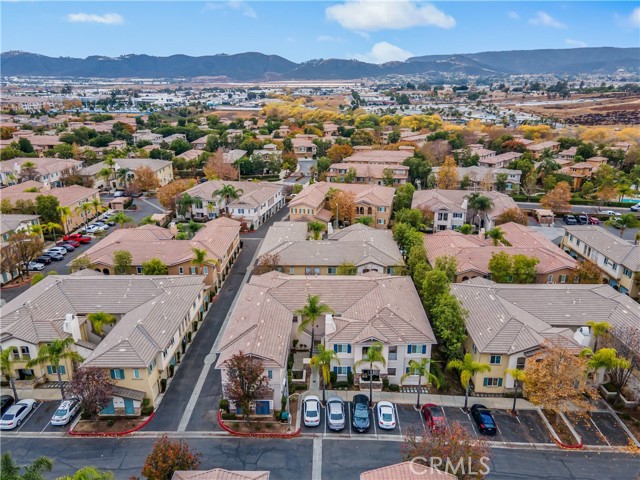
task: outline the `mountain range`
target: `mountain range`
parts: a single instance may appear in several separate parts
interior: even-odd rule
[[[355,60],[335,59],[324,59],[295,63],[280,56],[251,52],[230,55],[224,54],[201,56],[174,55],[166,57],[132,54],[118,57],[90,56],[86,58],[54,57],[19,51],[4,52],[0,56],[0,70],[4,76],[96,77],[105,78],[133,78],[217,77],[222,80],[237,81],[282,80],[344,80],[377,77],[402,74],[461,74],[483,76],[518,74],[551,74],[612,73],[621,69],[634,72],[640,71],[640,48],[593,47],[589,48],[523,50],[444,55],[431,55],[412,57],[403,62],[392,62],[381,64],[373,64]]]

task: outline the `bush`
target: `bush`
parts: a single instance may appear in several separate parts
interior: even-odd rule
[[[175,369],[175,365],[169,365],[169,376],[170,378],[173,377]]]
[[[233,428],[237,430],[239,427],[239,422],[233,422],[232,424]]]
[[[274,410],[273,415],[275,420],[280,420],[281,418],[281,411],[279,410]]]
[[[225,420],[234,420],[237,418],[236,414],[231,413],[227,412],[225,412],[221,414],[222,419]]]
[[[144,398],[142,402],[142,406],[149,406],[150,404],[150,399],[148,398]]]
[[[388,391],[389,389],[390,382],[389,382],[388,378],[383,378],[382,381],[382,387],[383,391]]]
[[[196,332],[198,328],[198,323],[195,319],[192,323],[193,331]]]
[[[400,386],[396,384],[390,384],[389,387],[389,391],[392,392],[399,392],[400,390]]]
[[[337,382],[332,382],[332,385],[334,389],[348,389],[350,385],[347,381],[341,381],[339,382],[335,381]]]
[[[114,425],[116,420],[115,418],[111,418],[107,420],[107,425],[110,427]]]
[[[161,393],[164,393],[166,391],[167,379],[163,379],[165,378],[161,379]]]
[[[354,381],[353,373],[349,370],[347,373],[347,382],[349,386],[353,385]]]
[[[307,390],[307,388],[306,384],[294,384],[293,387],[294,392],[297,391],[303,391]]]
[[[84,420],[90,420],[92,416],[91,413],[85,412],[83,411],[81,414],[81,419]]]
[[[141,407],[141,415],[145,416],[149,416],[154,410],[154,408],[150,405],[146,405]]]
[[[219,402],[219,409],[226,411],[228,414],[230,411],[230,404],[228,399],[222,398]]]
[[[262,428],[261,424],[260,423],[256,423],[254,426],[254,430],[257,432],[259,432]]]
[[[332,385],[336,383],[337,381],[337,374],[335,371],[331,371],[330,374],[330,382]]]
[[[188,342],[190,343],[192,340],[192,333],[190,330],[187,334]]]
[[[269,429],[273,428],[273,423],[269,422],[267,422],[266,424],[265,422],[265,426],[268,430]]]

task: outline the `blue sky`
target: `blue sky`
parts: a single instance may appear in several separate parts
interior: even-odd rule
[[[411,55],[469,53],[480,51],[591,46],[640,47],[640,9],[638,1],[616,2],[586,2],[456,1],[427,3],[404,0],[371,1],[367,0],[317,1],[156,1],[124,2],[76,1],[3,1],[0,6],[1,20],[1,51],[20,50],[52,56],[84,57],[91,55],[117,56],[134,52],[162,56],[177,54],[199,55],[253,51],[279,55],[297,62],[317,58],[353,58],[375,62],[404,59]]]

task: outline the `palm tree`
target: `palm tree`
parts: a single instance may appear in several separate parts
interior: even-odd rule
[[[191,206],[195,204],[199,200],[193,197],[186,193],[184,193],[176,200],[177,213],[182,216],[185,217]]]
[[[16,346],[11,348],[0,350],[0,371],[1,373],[9,383],[13,391],[14,397],[16,402],[19,400],[17,392],[13,375],[14,371],[13,365],[14,363],[13,356]]]
[[[617,369],[624,370],[629,369],[631,364],[627,359],[619,357],[616,350],[612,348],[602,348],[595,353],[590,348],[585,348],[580,352],[580,356],[584,357],[588,357],[587,366],[589,372],[596,372],[600,371],[595,378],[595,383],[598,384],[602,382],[604,371],[612,369]]]
[[[127,168],[121,168],[117,170],[116,174],[116,178],[121,182],[122,182],[125,188],[126,189],[128,181],[133,174],[132,175],[131,169]]]
[[[440,385],[439,379],[435,375],[431,373],[430,368],[431,364],[435,361],[426,358],[422,358],[419,360],[411,359],[408,364],[409,371],[401,377],[401,384],[409,376],[418,374],[419,376],[416,408],[420,409],[420,399],[421,387],[423,384],[422,379],[425,378],[427,384],[434,383],[438,389]]]
[[[0,469],[2,479],[13,480],[45,480],[45,478],[42,474],[42,472],[46,471],[50,472],[52,470],[53,462],[49,457],[37,457],[32,464],[24,467],[26,471],[21,476],[20,471],[20,467],[16,465],[10,452],[2,453]]]
[[[612,327],[609,323],[605,321],[599,322],[591,321],[587,321],[586,325],[590,328],[591,334],[594,338],[594,345],[593,352],[597,352],[597,345],[599,337],[606,335]]]
[[[100,212],[104,210],[105,206],[104,205],[99,197],[93,199],[90,203],[94,210],[95,210],[96,216],[98,216]]]
[[[194,265],[200,267],[201,274],[204,273],[203,268],[204,270],[204,265],[208,263],[212,263],[217,264],[218,262],[214,259],[207,257],[207,251],[204,249],[200,249],[196,247],[192,247],[191,251],[195,254],[191,262]]]
[[[52,233],[54,237],[54,243],[58,241],[57,240],[56,230],[63,230],[63,226],[59,224],[54,222],[49,222],[46,224],[42,225],[42,228],[45,232]]]
[[[20,177],[29,180],[33,180],[37,175],[36,166],[34,162],[28,161],[21,164]]]
[[[493,246],[497,246],[501,244],[506,245],[504,246],[508,246],[511,244],[504,238],[504,231],[499,227],[495,227],[487,232],[486,235],[492,239]]]
[[[475,213],[471,220],[473,224],[473,218],[478,215],[482,212],[484,216],[485,214],[493,208],[493,201],[488,197],[478,192],[473,192],[470,196],[468,200],[468,205]],[[483,224],[481,221],[478,225],[479,229]]]
[[[335,312],[328,306],[321,303],[318,295],[313,295],[307,294],[307,304],[303,307],[293,312],[296,315],[301,316],[301,321],[298,330],[299,334],[306,329],[311,324],[311,334],[310,357],[312,357],[315,338],[315,324],[318,317]]]
[[[332,362],[340,366],[340,361],[335,351],[331,349],[327,349],[323,344],[319,344],[317,348],[317,353],[310,359],[310,367],[318,367],[321,373],[323,390],[323,404],[326,404],[326,386],[330,381],[331,364]]]
[[[79,362],[83,360],[83,357],[69,347],[75,343],[72,337],[67,337],[64,339],[54,339],[48,344],[43,345],[40,349],[36,358],[29,361],[26,366],[29,368],[37,365],[48,364],[56,369],[63,400],[65,397],[64,390],[64,386],[61,379],[60,366],[61,361],[67,359],[73,362]]]
[[[103,334],[103,328],[104,324],[112,325],[116,322],[116,318],[114,316],[102,311],[94,313],[87,314],[87,319],[91,324],[94,330],[97,335],[102,336]]]
[[[89,202],[84,202],[74,209],[75,213],[81,214],[83,218],[85,221],[85,227],[89,226],[88,225],[88,213],[93,207],[91,203]]]
[[[514,380],[514,397],[512,411],[512,415],[517,415],[516,406],[517,397],[518,393],[518,387],[524,383],[526,376],[526,372],[522,369],[515,368],[511,369],[506,369],[505,372],[510,375],[511,375]]]
[[[112,472],[107,471],[103,472],[99,470],[94,467],[87,466],[82,468],[76,472],[71,476],[58,477],[57,480],[112,480],[115,478]]]
[[[113,174],[113,170],[111,168],[107,168],[105,167],[100,170],[96,175],[96,177],[104,179],[106,185],[108,187],[112,186],[109,183],[110,179],[111,179]]]
[[[461,383],[465,390],[465,399],[464,410],[467,411],[468,403],[469,387],[471,378],[476,374],[490,371],[490,367],[488,364],[474,361],[471,353],[464,354],[463,360],[455,359],[448,362],[447,369],[459,371]]]
[[[70,207],[66,206],[57,206],[56,210],[60,217],[61,224],[63,225],[63,232],[67,232],[67,222],[70,217],[71,217],[71,211]]]
[[[325,225],[323,223],[315,221],[312,221],[308,223],[308,230],[313,233],[312,234],[313,240],[320,240],[321,236],[325,229]]]
[[[223,184],[223,186],[213,192],[213,198],[220,197],[225,198],[225,209],[228,214],[228,204],[230,199],[237,199],[243,194],[243,190],[235,187],[229,184]]]
[[[383,346],[381,342],[376,342],[369,346],[365,355],[362,359],[354,363],[354,369],[359,366],[363,364],[368,364],[370,368],[369,369],[369,376],[370,390],[369,401],[370,407],[372,404],[372,389],[373,369],[373,365],[377,363],[381,364],[382,366],[386,366],[386,360],[382,352]]]
[[[129,223],[133,223],[134,219],[123,212],[119,212],[112,216],[110,220],[118,224],[120,226],[117,228],[122,228],[123,225]]]
[[[620,231],[619,235],[622,239],[624,232],[627,228],[638,228],[640,225],[640,220],[636,217],[634,213],[630,213],[617,217],[612,217],[604,223],[619,229]]]
[[[157,223],[153,220],[152,215],[149,215],[145,217],[138,223],[139,226],[150,225],[154,225]]]
[[[537,173],[541,173],[545,176],[551,174],[562,167],[551,157],[543,154],[540,163],[537,168]]]

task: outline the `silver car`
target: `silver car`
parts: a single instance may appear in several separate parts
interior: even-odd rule
[[[345,428],[345,408],[343,400],[338,397],[330,397],[327,402],[327,416],[328,426],[330,430],[340,431]]]

